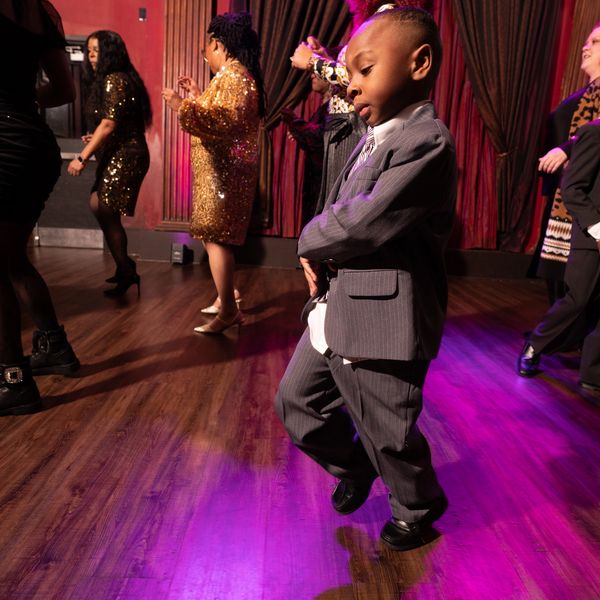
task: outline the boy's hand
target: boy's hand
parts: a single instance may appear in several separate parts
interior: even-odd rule
[[[319,263],[315,262],[303,257],[299,257],[299,260],[304,272],[304,275],[307,281],[309,289],[310,296],[315,296],[318,288],[317,285],[318,274],[320,267]]]

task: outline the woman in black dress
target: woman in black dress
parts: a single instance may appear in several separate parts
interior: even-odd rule
[[[38,107],[56,106],[72,101],[75,93],[66,54],[59,15],[47,0],[0,0],[0,54],[6,58],[0,61],[0,415],[22,414],[38,410],[41,406],[39,392],[31,374],[64,373],[76,370],[80,365],[57,319],[47,286],[41,276],[28,259],[26,249],[31,232],[60,173],[60,152],[52,133],[39,116]],[[19,302],[28,308],[38,329],[34,334],[34,353],[28,361],[24,358],[21,340],[21,317]],[[37,74],[41,66],[50,81],[36,87]]]
[[[94,130],[92,134],[83,137],[85,146],[80,155],[70,163],[68,170],[71,175],[79,175],[94,154],[98,162],[96,177],[90,200],[90,206],[103,232],[109,249],[116,264],[116,274],[107,281],[118,285],[103,292],[109,296],[122,296],[131,285],[137,285],[139,294],[140,278],[136,271],[135,262],[127,255],[127,237],[121,221],[121,215],[132,216],[142,182],[149,168],[149,154],[144,132],[152,120],[151,105],[145,85],[131,62],[124,42],[120,35],[111,31],[102,30],[91,33],[87,40],[87,50],[84,61],[84,76],[88,89],[86,112],[89,130]]]

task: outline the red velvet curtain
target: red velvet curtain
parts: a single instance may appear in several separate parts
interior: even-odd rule
[[[546,58],[554,53],[554,48],[562,46],[564,36],[557,38],[551,32],[559,30],[561,16],[563,31],[572,15],[563,4],[572,5],[574,0],[561,0],[555,11],[550,11],[555,17],[549,30],[542,33],[538,27],[533,50],[529,48],[527,57],[544,55],[546,62],[543,69],[530,78],[524,77],[523,84],[530,93],[517,93],[515,99],[520,101],[524,131],[513,137],[524,147],[519,150],[520,163],[512,173],[513,192],[507,204],[515,208],[513,231],[506,231],[503,244],[497,238],[498,223],[497,154],[480,112],[467,71],[461,38],[454,12],[454,0],[436,0],[433,14],[439,26],[444,49],[444,59],[438,81],[432,96],[440,118],[446,123],[456,139],[459,174],[456,223],[450,242],[451,247],[462,249],[522,249],[531,245],[531,230],[536,227],[536,162],[539,146],[543,140],[543,124],[550,105],[551,90],[555,89],[553,76],[558,64]],[[301,188],[303,157],[293,142],[286,138],[286,129],[281,125],[272,130],[273,158],[273,199],[272,226],[260,232],[266,235],[296,237],[300,228]],[[479,42],[498,59],[507,38],[492,46],[489,38]],[[299,104],[297,110],[307,117],[317,107],[318,99]],[[489,0],[477,0],[478,4],[494,12]],[[537,110],[531,110],[531,101],[537,97]],[[506,245],[512,234],[518,243]],[[496,83],[492,81],[489,88],[496,89]],[[532,72],[533,66],[522,66]],[[515,25],[515,30],[527,31]],[[535,27],[527,34],[533,35]]]
[[[524,249],[533,213],[533,195],[537,181],[536,169],[546,116],[544,109],[548,98],[554,52],[553,46],[548,47],[548,40],[556,40],[560,18],[560,3],[543,0],[502,0],[454,0],[455,17],[461,37],[467,69],[481,115],[497,154],[496,183],[498,207],[498,245],[501,250],[518,252]]]
[[[577,0],[562,0],[562,6],[559,29],[560,33],[555,41],[556,53],[555,63],[552,68],[551,92],[544,108],[545,115],[553,109],[566,97],[578,88],[569,89],[565,94],[561,91],[570,49],[570,43],[573,31],[573,18]],[[541,179],[539,180],[535,196],[532,200],[534,204],[534,212],[530,224],[529,233],[525,245],[525,252],[533,253],[543,232],[541,231],[542,219],[546,201],[541,193]]]
[[[440,28],[444,50],[444,59],[438,82],[434,91],[433,99],[441,119],[446,123],[456,139],[459,175],[456,223],[450,243],[454,248],[474,248],[495,249],[497,216],[495,192],[495,153],[477,109],[470,84],[467,78],[458,32],[452,11],[452,0],[438,0],[433,13]],[[273,219],[271,227],[263,230],[261,234],[288,237],[297,237],[300,231],[303,155],[297,150],[295,142],[286,139],[286,126],[280,125],[272,131],[273,159]],[[318,105],[318,97],[309,98],[295,109],[307,118]]]
[[[446,124],[455,138],[459,174],[455,226],[449,243],[450,247],[462,249],[474,248],[487,249],[496,249],[497,207],[495,189],[495,153],[476,105],[471,85],[468,79],[458,29],[453,15],[452,0],[437,0],[433,15],[440,29],[444,55],[441,70],[432,97],[439,116]]]
[[[273,150],[272,223],[268,229],[264,229],[261,233],[265,235],[284,237],[297,237],[301,229],[302,205],[302,186],[304,167],[304,152],[299,149],[297,143],[287,135],[287,128],[286,124],[281,124],[272,131],[271,138]],[[307,121],[323,101],[320,95],[312,93],[295,107],[296,113]]]
[[[466,73],[459,37],[452,11],[452,0],[438,0],[433,14],[440,27],[444,51],[444,60],[433,98],[440,117],[448,125],[456,140],[459,175],[456,223],[450,243],[454,248],[475,248],[496,249],[495,153],[478,112]],[[302,186],[303,153],[298,151],[295,143],[287,138],[285,125],[280,125],[272,131],[273,163],[273,201],[272,226],[260,232],[265,235],[295,237],[299,236]],[[319,98],[312,95],[295,109],[307,119],[318,104]],[[473,164],[478,164],[476,169],[471,168]]]
[[[310,88],[309,79],[305,74],[291,67],[289,58],[298,44],[309,35],[314,35],[326,45],[331,45],[342,36],[351,18],[343,0],[329,0],[325,2],[318,0],[282,0],[266,2],[262,0],[248,0],[262,48],[262,63],[267,99],[267,113],[259,137],[260,157],[259,194],[260,214],[254,220],[262,225],[263,233],[284,236],[293,236],[298,234],[293,211],[296,195],[288,195],[295,190],[296,171],[286,161],[297,159],[285,141],[285,134],[281,131],[274,133],[280,122],[280,110],[285,106],[297,104]],[[274,199],[279,193],[274,186],[275,179],[288,188],[285,205],[275,208]],[[274,227],[273,214],[281,209],[282,220]],[[283,171],[276,157],[284,155]],[[276,174],[275,169],[279,169],[280,175]]]

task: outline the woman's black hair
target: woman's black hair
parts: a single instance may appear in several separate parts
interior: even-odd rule
[[[261,50],[258,36],[252,27],[251,15],[245,11],[240,13],[227,13],[214,17],[208,26],[208,32],[212,38],[222,43],[228,55],[237,60],[245,67],[255,80],[259,96],[259,115],[264,118],[266,110],[265,92],[262,72],[259,61]]]
[[[100,108],[102,104],[103,85],[106,77],[110,74],[118,72],[125,73],[133,87],[133,92],[140,101],[144,123],[148,128],[152,122],[152,110],[148,92],[143,81],[131,61],[125,43],[118,33],[107,30],[100,30],[92,33],[87,38],[84,53],[83,78],[87,91],[86,112],[90,115]],[[93,69],[89,61],[87,46],[90,39],[97,39],[99,50],[96,70]]]

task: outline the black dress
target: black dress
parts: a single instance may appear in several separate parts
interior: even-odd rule
[[[5,58],[0,61],[0,222],[35,223],[60,173],[61,162],[60,153],[53,134],[40,117],[36,103],[36,82],[40,59],[44,51],[51,48],[64,48],[65,40],[61,33],[60,17],[46,0],[16,0],[0,3],[0,54]]]

